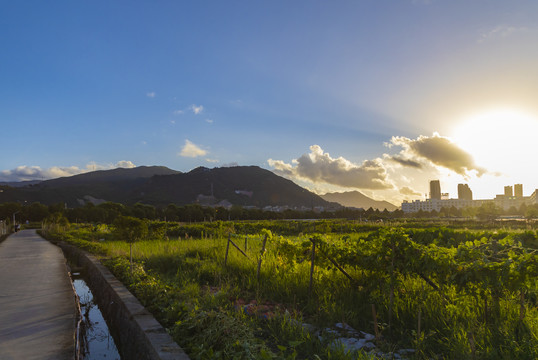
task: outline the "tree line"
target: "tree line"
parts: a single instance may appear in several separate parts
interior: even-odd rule
[[[269,211],[255,208],[245,208],[241,206],[235,205],[230,208],[218,207],[208,207],[197,204],[180,205],[170,204],[165,207],[156,207],[151,205],[139,203],[132,205],[125,205],[120,203],[108,202],[97,205],[89,203],[81,207],[73,208],[68,208],[62,203],[46,205],[40,203],[24,204],[12,202],[0,204],[0,220],[5,220],[10,224],[15,213],[17,223],[26,222],[38,222],[42,221],[51,215],[59,213],[66,217],[71,223],[81,223],[85,222],[96,223],[112,224],[118,216],[129,216],[142,219],[181,222],[193,222],[239,220],[268,220],[291,219],[325,219],[340,218],[370,220],[374,221],[383,219],[398,218],[404,216],[401,210],[390,211],[370,208],[366,210],[351,208],[344,208],[334,211],[321,211],[288,209],[280,212]]]
[[[95,223],[112,224],[118,216],[128,216],[141,219],[191,223],[208,221],[247,220],[316,219],[331,219],[335,218],[368,221],[380,221],[409,218],[476,218],[480,220],[490,220],[502,215],[516,215],[532,218],[538,217],[538,205],[523,206],[519,209],[511,209],[504,211],[493,204],[486,204],[477,208],[456,209],[455,207],[429,212],[420,211],[412,214],[405,214],[399,209],[393,211],[373,209],[342,208],[335,211],[329,211],[297,210],[289,209],[279,212],[270,211],[254,208],[245,208],[235,205],[228,209],[223,207],[207,207],[196,204],[181,205],[171,204],[165,207],[156,207],[151,205],[139,203],[132,205],[108,202],[97,205],[89,203],[81,207],[73,208],[68,208],[62,203],[47,205],[39,203],[25,204],[9,202],[0,204],[0,220],[10,225],[15,214],[16,223],[33,222],[40,222],[54,214],[61,214],[72,223]]]

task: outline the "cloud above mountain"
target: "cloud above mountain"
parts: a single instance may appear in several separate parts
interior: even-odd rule
[[[24,165],[10,170],[0,170],[0,181],[7,182],[29,181],[36,180],[44,180],[75,175],[88,172],[100,170],[107,170],[117,168],[132,168],[137,167],[130,161],[123,160],[113,164],[98,164],[94,162],[88,163],[83,169],[76,166],[72,166],[66,167],[56,166],[44,169],[38,166],[28,166]]]
[[[297,159],[292,160],[292,164],[279,160],[268,159],[268,165],[274,168],[274,172],[285,177],[306,180],[315,183],[324,183],[349,188],[372,189],[389,189],[393,187],[392,183],[388,180],[386,170],[382,163],[379,159],[365,161],[361,164],[355,164],[342,157],[334,158],[327,153],[318,145],[312,145],[310,148],[310,153],[304,154]]]
[[[190,140],[186,139],[184,144],[181,150],[178,155],[184,157],[194,158],[202,156],[205,156],[208,152],[192,142]]]

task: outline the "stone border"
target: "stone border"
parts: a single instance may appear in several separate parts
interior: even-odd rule
[[[126,288],[96,257],[85,252],[73,246],[59,241],[57,245],[61,248],[68,259],[84,269],[88,283],[94,293],[100,309],[111,326],[111,331],[117,333],[119,337],[119,350],[123,357],[127,359],[168,360],[191,360],[188,356],[157,321]]]
[[[8,237],[13,233],[9,233],[5,235],[0,235],[0,244],[8,238],[6,237]]]

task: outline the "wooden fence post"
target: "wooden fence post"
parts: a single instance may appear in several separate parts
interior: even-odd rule
[[[312,292],[313,286],[313,277],[315,262],[315,239],[311,239],[312,242],[311,259],[310,279],[309,284],[309,294],[313,293]]]
[[[377,316],[375,306],[375,304],[371,304],[373,320],[374,322],[374,328],[376,340],[379,340],[380,336],[378,326]]]
[[[246,253],[242,250],[231,240],[229,240],[229,243],[235,247],[238,251],[248,259],[250,259]]]
[[[394,239],[392,239],[391,248],[391,261],[390,286],[389,303],[388,326],[389,329],[391,336],[393,332],[392,329],[392,316],[394,301],[394,294],[395,272],[395,246]]]
[[[225,255],[224,266],[228,265],[227,264],[228,255],[231,235],[231,233],[229,233],[227,243]]]
[[[474,336],[475,335],[471,332],[468,332],[467,334],[471,350],[472,359],[475,359],[476,347]]]
[[[519,293],[519,320],[522,321],[525,319],[525,294],[523,291],[523,289],[521,289]]]
[[[262,249],[260,253],[260,256],[258,261],[257,272],[257,280],[259,281],[260,274],[261,268],[262,258],[265,252],[266,243],[268,235],[266,234],[263,241],[262,245]]]
[[[421,337],[421,309],[419,306],[418,315],[417,332],[417,340],[420,341]]]

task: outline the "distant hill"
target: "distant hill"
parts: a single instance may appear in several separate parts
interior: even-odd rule
[[[14,201],[39,202],[44,204],[65,203],[70,207],[81,206],[86,200],[96,203],[107,201],[129,204],[140,202],[157,206],[165,206],[171,203],[181,205],[195,203],[206,205],[215,205],[221,203],[246,206],[253,206],[261,208],[268,206],[289,206],[293,208],[322,206],[326,208],[338,207],[296,184],[269,171],[255,166],[224,167],[211,169],[200,167],[184,174],[164,167],[151,166],[126,169],[103,170],[50,180],[24,187],[1,187],[0,202]]]
[[[157,175],[166,175],[181,174],[181,172],[162,166],[140,166],[133,168],[119,168],[108,170],[101,170],[79,174],[74,176],[64,177],[43,181],[40,184],[40,186],[47,187],[54,187],[71,186],[85,184],[106,183],[129,182],[134,180],[147,179]]]
[[[351,192],[333,193],[329,193],[320,196],[327,201],[338,203],[343,206],[367,209],[371,207],[374,209],[384,210],[385,208],[389,211],[396,210],[398,207],[386,201],[381,201],[375,200],[363,194],[358,191],[349,191]]]
[[[34,185],[42,182],[44,180],[30,180],[32,181],[28,181],[10,182],[0,182],[0,186],[21,187],[26,187],[24,186]]]
[[[226,200],[233,204],[258,207],[273,206],[309,207],[322,206],[326,207],[332,205],[319,196],[272,172],[256,166],[239,166],[209,169],[201,166],[187,173],[168,176],[155,176],[137,190],[141,191],[135,198],[143,202],[153,204],[175,203],[180,204],[186,204],[202,200],[208,202]]]
[[[161,166],[141,166],[134,168],[118,168],[110,170],[102,170],[48,180],[26,186],[10,187],[3,187],[0,196],[0,202],[7,202],[12,201],[21,202],[26,201],[27,203],[38,202],[45,204],[64,203],[71,207],[83,204],[85,200],[94,199],[98,202],[109,201],[125,203],[133,190],[142,185],[151,177],[157,175],[164,175],[179,174],[180,172]]]

